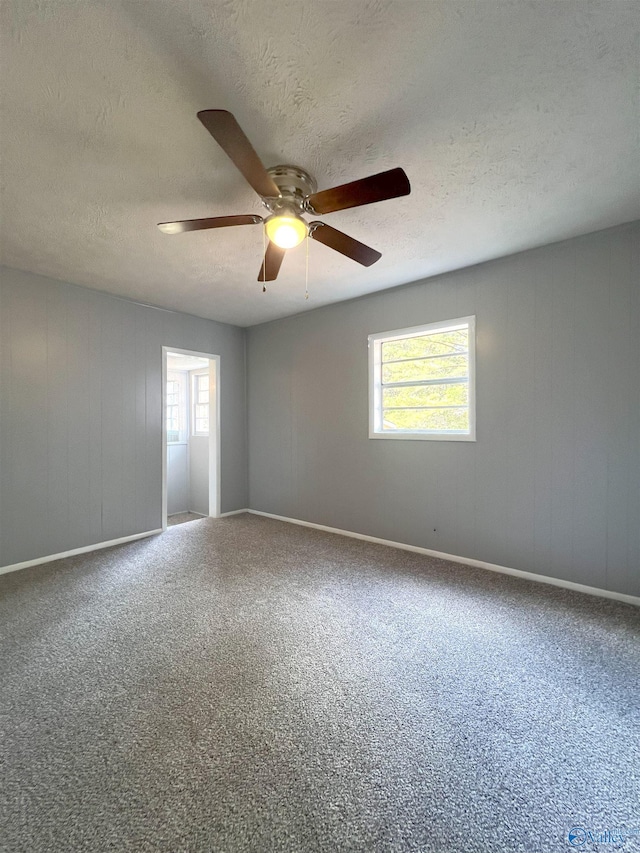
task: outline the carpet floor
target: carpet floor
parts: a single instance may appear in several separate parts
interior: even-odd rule
[[[12,853],[69,853],[73,851],[223,851],[301,851],[418,851],[422,853],[640,850],[640,681],[640,611],[630,606],[246,514],[172,527],[161,536],[0,576],[1,686],[0,849]],[[585,833],[626,831],[620,844]]]

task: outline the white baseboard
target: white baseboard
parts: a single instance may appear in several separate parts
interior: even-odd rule
[[[577,583],[473,559],[406,544],[332,527],[252,509],[247,509],[249,513],[281,521],[382,545],[467,565],[536,582],[543,583],[587,594],[615,600],[640,607],[640,597],[597,588]]]
[[[56,554],[38,558],[2,567],[0,567],[0,575],[3,574],[73,556],[82,554],[134,541],[139,539],[146,538],[163,533],[162,529],[157,529],[150,531],[131,535],[74,549]]]
[[[425,548],[406,544],[315,523],[251,509],[246,508],[223,513],[219,517],[227,517],[244,513],[248,513],[365,541],[467,565],[536,582],[547,584],[591,595],[615,600],[640,607],[640,597],[602,589],[551,577]],[[162,528],[78,548],[64,552],[6,566],[0,568],[0,575],[26,568],[110,547],[161,534]]]

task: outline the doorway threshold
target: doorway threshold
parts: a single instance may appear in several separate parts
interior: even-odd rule
[[[168,527],[198,520],[202,520],[205,516],[192,512],[183,512],[168,517],[167,522]]]

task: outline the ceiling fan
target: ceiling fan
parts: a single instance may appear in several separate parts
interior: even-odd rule
[[[264,218],[256,214],[238,215],[159,223],[159,229],[168,234],[221,227],[264,223],[266,234],[269,239],[258,281],[272,281],[276,279],[286,250],[295,247],[308,236],[365,266],[370,266],[382,257],[380,253],[340,231],[319,221],[306,222],[302,214],[320,215],[407,195],[411,190],[408,178],[400,167],[319,192],[314,178],[303,169],[292,165],[280,165],[265,169],[254,149],[232,114],[224,110],[204,110],[197,113],[198,118],[260,197],[269,214]]]

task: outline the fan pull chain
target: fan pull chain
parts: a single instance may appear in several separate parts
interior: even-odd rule
[[[305,300],[309,300],[308,285],[309,263],[309,237],[307,234],[306,241],[306,257],[305,280]]]
[[[266,252],[265,229],[264,224],[262,225],[263,249],[263,263],[262,268],[263,280],[263,285],[262,292],[265,293],[266,291],[266,283],[265,285],[266,277]]]

